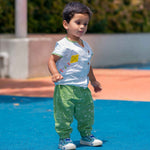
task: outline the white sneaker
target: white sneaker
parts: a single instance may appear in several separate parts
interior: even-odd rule
[[[69,138],[65,138],[67,139],[60,139],[59,142],[59,149],[64,150],[72,150],[76,149],[76,145],[74,144],[73,143],[71,139]]]
[[[103,143],[101,140],[97,139],[92,135],[89,136],[83,137],[82,137],[80,141],[80,144],[84,145],[93,146],[101,146]]]

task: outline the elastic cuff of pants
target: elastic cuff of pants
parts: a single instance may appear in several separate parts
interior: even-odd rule
[[[82,137],[90,136],[91,135],[91,131],[90,133],[82,133],[81,136]]]
[[[65,139],[70,138],[70,136],[59,136],[59,139]]]

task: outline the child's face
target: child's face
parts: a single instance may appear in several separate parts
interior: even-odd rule
[[[88,14],[75,14],[72,19],[71,19],[69,23],[67,23],[64,19],[63,25],[64,27],[67,31],[67,35],[71,38],[73,39],[71,40],[79,38],[86,33],[88,24],[89,22],[89,18]]]

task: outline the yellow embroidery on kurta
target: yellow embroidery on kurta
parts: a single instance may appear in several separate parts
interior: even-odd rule
[[[78,62],[79,54],[75,55],[72,55],[71,58],[70,63],[73,63]]]

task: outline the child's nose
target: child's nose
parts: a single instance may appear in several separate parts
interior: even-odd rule
[[[80,28],[84,28],[85,26],[81,24]]]

